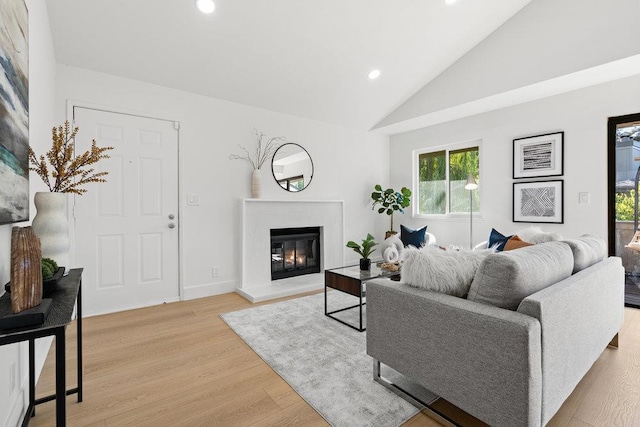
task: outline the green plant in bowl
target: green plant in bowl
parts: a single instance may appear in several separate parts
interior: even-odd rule
[[[58,267],[57,263],[53,260],[49,258],[43,258],[41,262],[42,272],[42,277],[44,281],[51,279],[57,271]]]

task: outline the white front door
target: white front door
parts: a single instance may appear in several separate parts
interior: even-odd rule
[[[88,190],[84,195],[74,197],[75,237],[75,265],[84,268],[83,279],[84,306],[86,315],[99,314],[158,304],[179,299],[178,200],[178,132],[174,122],[78,107],[74,107],[74,122],[79,128],[75,149],[80,153],[90,149],[92,139],[96,140],[98,146],[111,146],[115,148],[108,152],[111,158],[102,160],[94,166],[97,171],[109,171],[105,183],[92,183],[84,187]]]

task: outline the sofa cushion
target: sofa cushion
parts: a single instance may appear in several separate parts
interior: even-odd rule
[[[412,229],[401,224],[401,231],[400,238],[403,243],[405,247],[412,246],[416,248],[420,248],[424,246],[426,242],[426,238],[427,226],[417,229]]]
[[[448,294],[461,297],[467,294],[475,273],[482,260],[494,250],[478,250],[474,251],[462,250],[443,250],[433,245],[422,249],[418,249],[411,247],[405,249],[402,256],[403,262],[401,272],[401,282],[410,286]]]
[[[573,253],[567,244],[560,242],[548,242],[523,248],[516,251],[502,252],[486,256],[478,268],[469,291],[468,299],[512,310],[516,310],[521,300],[530,295],[572,275],[573,265]]]
[[[604,240],[595,236],[586,234],[575,239],[567,239],[562,242],[568,244],[572,251],[574,259],[574,265],[573,272],[574,274],[594,264],[603,260],[607,255],[607,246]]]

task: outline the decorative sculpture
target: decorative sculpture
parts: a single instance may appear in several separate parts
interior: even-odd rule
[[[39,239],[31,226],[22,228],[20,227],[12,227],[11,252],[11,269],[10,273],[11,287],[11,302],[12,310],[14,314],[40,305],[43,293],[43,286],[41,264],[41,248]]]
[[[384,261],[388,263],[393,263],[399,261],[400,256],[404,248],[404,246],[400,238],[396,235],[392,235],[383,241],[380,246],[380,250],[382,253]]]

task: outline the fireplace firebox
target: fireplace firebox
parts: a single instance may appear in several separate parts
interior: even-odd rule
[[[320,227],[308,227],[300,228],[271,229],[271,279],[275,280],[320,272]]]

